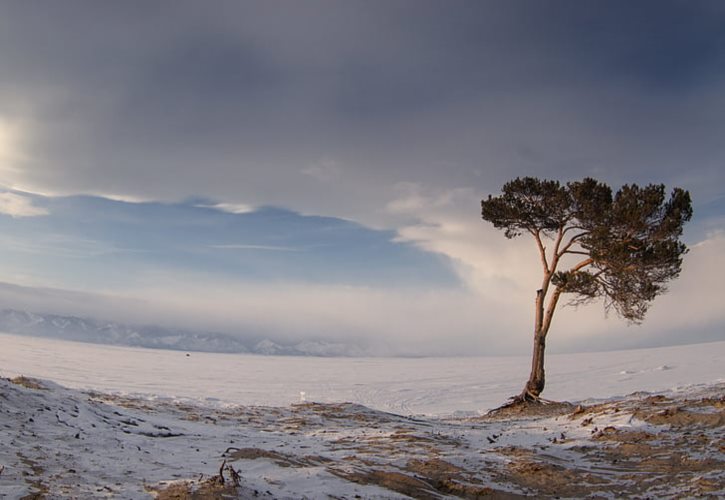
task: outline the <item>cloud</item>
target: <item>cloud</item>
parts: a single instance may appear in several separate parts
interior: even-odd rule
[[[489,224],[483,222],[473,208],[461,210],[462,202],[452,195],[448,205],[427,202],[415,207],[419,222],[401,227],[398,239],[415,243],[425,249],[444,254],[452,259],[461,280],[466,284],[469,295],[480,303],[485,313],[477,316],[482,325],[493,325],[496,332],[514,331],[526,338],[532,329],[535,292],[540,287],[542,272],[535,244],[527,235],[510,240]],[[638,347],[719,340],[725,338],[725,313],[720,302],[722,285],[725,281],[725,233],[722,229],[710,231],[704,239],[690,245],[690,252],[685,256],[681,276],[670,284],[668,292],[655,299],[644,323],[638,326],[629,325],[613,313],[606,315],[601,302],[575,308],[561,304],[555,316],[548,346],[554,351],[591,350]],[[467,200],[470,195],[461,190],[458,194]],[[492,309],[482,305],[496,304]],[[431,194],[431,199],[441,199]]]
[[[5,251],[10,251],[29,256],[34,254],[49,256],[62,259],[66,258],[75,259],[91,258],[116,254],[123,252],[137,252],[137,250],[120,248],[108,243],[80,237],[74,237],[56,233],[47,233],[40,235],[36,235],[32,237],[16,236],[5,234],[0,235],[0,243]]]
[[[249,286],[227,281],[211,281],[199,275],[167,276],[149,275],[149,286],[128,293],[82,293],[57,289],[22,287],[0,284],[0,296],[5,307],[27,309],[34,311],[87,316],[130,323],[157,324],[172,327],[217,331],[248,338],[265,337],[280,341],[321,340],[359,342],[368,346],[372,352],[383,355],[432,355],[495,354],[521,352],[529,343],[528,335],[515,336],[504,333],[519,326],[508,322],[502,331],[500,322],[485,320],[506,305],[480,302],[475,297],[459,291],[419,290],[402,291],[333,285],[287,284],[272,284]]]
[[[655,299],[644,322],[639,326],[628,326],[614,315],[605,319],[600,305],[593,305],[577,309],[565,308],[565,314],[555,320],[555,328],[561,332],[560,337],[563,342],[569,344],[571,349],[588,350],[597,350],[617,344],[624,348],[689,343],[725,339],[725,309],[721,308],[722,287],[725,282],[725,237],[721,234],[716,234],[690,247],[690,252],[685,256],[681,276],[670,283],[668,292]]]
[[[342,173],[342,170],[339,164],[333,160],[329,159],[324,159],[319,162],[314,163],[301,170],[302,173],[318,180],[321,182],[328,182],[336,180]]]
[[[251,213],[256,210],[253,206],[245,204],[235,203],[218,203],[214,204],[199,204],[194,206],[202,208],[209,208],[233,214],[242,214]]]
[[[26,196],[8,192],[5,192],[0,194],[0,213],[8,215],[15,218],[26,217],[33,217],[45,215],[49,214],[48,209],[34,205],[32,199]]]
[[[125,203],[134,203],[139,204],[151,201],[153,200],[145,199],[140,197],[128,195],[121,195],[109,193],[86,193],[88,194],[92,194],[97,196],[103,198],[114,201],[117,201]]]
[[[4,112],[32,124],[25,135],[27,162],[11,175],[13,183],[40,191],[74,194],[112,193],[133,199],[174,200],[201,197],[220,201],[219,209],[239,210],[268,205],[287,207],[300,212],[345,217],[373,227],[397,228],[404,205],[397,186],[409,182],[431,190],[471,189],[473,193],[488,193],[513,176],[527,174],[567,179],[591,174],[616,184],[633,181],[678,183],[694,191],[696,200],[722,194],[724,150],[721,139],[725,119],[715,111],[725,95],[720,55],[722,10],[704,3],[686,7],[670,2],[653,9],[635,6],[608,7],[554,3],[546,7],[501,3],[462,4],[457,9],[427,1],[410,8],[406,4],[313,2],[278,10],[272,1],[199,10],[192,2],[177,2],[153,15],[134,6],[53,8],[47,16],[38,15],[39,6],[15,4],[3,7],[3,81],[0,90],[5,102],[29,103]],[[27,41],[27,32],[45,32],[47,41]],[[87,26],[106,26],[102,35]],[[673,59],[661,58],[669,49]]]
[[[457,280],[447,260],[405,243],[393,241],[395,233],[391,231],[376,231],[352,222],[330,217],[306,216],[287,210],[272,208],[261,208],[252,212],[233,214],[197,206],[193,201],[181,203],[129,202],[89,196],[36,198],[51,212],[46,217],[23,221],[0,218],[0,257],[7,265],[1,270],[35,276],[34,282],[45,276],[48,282],[71,288],[113,290],[132,285],[145,286],[138,278],[149,270],[183,274],[193,272],[253,283],[275,281],[402,287],[426,286],[457,287]]]
[[[429,355],[492,355],[529,353],[532,340],[533,300],[540,276],[534,272],[525,280],[526,271],[514,278],[509,272],[516,262],[507,262],[510,256],[502,254],[499,261],[488,265],[503,265],[499,275],[494,269],[483,266],[477,271],[489,275],[490,288],[444,290],[437,288],[413,287],[401,289],[333,284],[271,282],[251,284],[198,273],[147,271],[138,277],[141,285],[111,293],[83,293],[0,285],[0,298],[6,307],[23,307],[38,311],[91,316],[126,322],[218,331],[242,337],[266,337],[280,341],[321,340],[361,342],[378,354]],[[672,283],[670,292],[656,299],[648,316],[642,326],[630,326],[615,316],[606,317],[600,303],[578,308],[565,307],[558,309],[548,341],[551,352],[610,349],[722,340],[725,315],[720,302],[720,288],[725,279],[725,256],[725,238],[717,236],[694,247],[687,257],[681,278]],[[530,245],[523,245],[514,252],[520,257],[519,264],[537,263],[535,251]]]
[[[450,258],[466,288],[464,295],[415,298],[454,325],[449,328],[430,319],[441,331],[472,332],[474,323],[489,325],[492,331],[528,330],[526,312],[540,280],[535,249],[524,239],[509,241],[479,219],[479,200],[515,176],[530,175],[567,180],[590,175],[616,186],[630,182],[662,182],[691,190],[701,235],[722,227],[724,194],[725,72],[722,65],[724,9],[715,2],[614,3],[552,2],[524,6],[516,2],[461,2],[454,7],[437,2],[307,2],[303,3],[247,2],[201,8],[197,2],[181,1],[155,9],[126,1],[113,5],[38,5],[33,2],[4,3],[0,8],[0,71],[0,126],[0,153],[2,183],[55,194],[113,194],[114,199],[137,201],[216,200],[201,206],[232,214],[251,214],[268,205],[351,220],[371,228],[393,230],[389,237]],[[416,332],[426,320],[402,297],[393,296],[379,310],[401,328]],[[620,323],[603,322],[595,306],[556,318],[567,332],[598,332],[604,324],[619,331]],[[266,252],[264,258],[320,255],[319,266],[335,264],[369,274],[371,265],[349,245],[344,260],[313,252]],[[368,305],[383,301],[373,292],[317,289],[319,317],[323,317],[324,300],[343,311],[342,297]],[[298,248],[275,239],[248,240],[237,250]],[[291,292],[267,290],[269,302],[292,300]],[[362,317],[360,323],[383,333],[392,330]],[[719,266],[722,253],[701,253]],[[183,235],[193,240],[203,230],[197,226]],[[673,285],[672,298],[690,293]],[[230,250],[237,242],[212,239]],[[143,237],[152,242],[157,231],[147,231]],[[28,39],[27,33],[43,33],[43,38]],[[412,318],[399,318],[393,305]],[[235,256],[256,252],[218,252]],[[283,230],[296,235],[293,223]]]
[[[259,250],[270,251],[293,252],[298,252],[303,250],[301,249],[292,247],[278,246],[263,245],[245,244],[219,244],[217,245],[210,245],[210,249],[211,248],[226,250]]]
[[[448,204],[423,204],[428,209],[416,212],[429,223],[403,226],[399,236],[428,250],[449,255],[465,287],[442,287],[434,281],[369,285],[340,282],[324,283],[294,278],[288,273],[276,278],[250,281],[233,275],[232,268],[225,265],[220,273],[203,272],[199,266],[179,267],[161,265],[156,257],[149,266],[136,263],[128,269],[117,254],[111,254],[114,270],[102,260],[91,274],[101,282],[83,293],[66,291],[68,280],[56,280],[57,289],[4,286],[0,299],[6,307],[22,307],[41,312],[83,315],[128,322],[219,331],[244,337],[265,337],[286,341],[315,339],[360,342],[379,354],[432,355],[491,355],[528,353],[532,339],[533,299],[542,277],[535,245],[527,238],[506,239],[503,234],[479,220],[477,214],[460,213],[456,195],[428,192],[424,195],[433,199],[449,199]],[[557,311],[548,343],[551,352],[609,349],[696,342],[722,339],[725,315],[720,302],[720,290],[725,278],[725,236],[717,231],[693,246],[685,259],[682,276],[671,284],[670,292],[656,299],[643,326],[629,326],[614,315],[606,316],[600,302],[579,308],[562,307]],[[267,259],[278,253],[286,261],[297,247],[232,243],[215,244],[222,253],[261,254]],[[78,260],[75,252],[61,252],[61,257],[88,264],[89,260],[103,255],[99,243],[90,242],[79,250],[95,252]],[[5,238],[2,246],[8,251],[18,244]],[[163,250],[163,262],[175,259],[172,251]],[[144,220],[158,218],[158,213],[144,211]],[[17,273],[23,270],[10,259],[5,259]],[[263,213],[240,217],[265,218]],[[354,259],[343,259],[344,266],[350,266]],[[138,210],[145,207],[130,204],[129,209]],[[133,276],[129,282],[116,274]],[[314,250],[301,253],[315,258]],[[27,241],[37,244],[45,242],[32,238]],[[271,260],[274,268],[284,261]],[[162,206],[157,208],[165,213],[170,206]],[[46,283],[54,273],[46,272]],[[371,266],[371,260],[364,260],[364,266]],[[70,243],[54,239],[50,243]]]

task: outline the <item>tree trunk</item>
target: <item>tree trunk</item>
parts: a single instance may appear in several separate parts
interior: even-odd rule
[[[544,357],[546,334],[546,329],[544,311],[544,303],[548,281],[545,281],[544,288],[538,290],[535,303],[535,314],[534,343],[532,359],[532,364],[530,376],[519,399],[524,401],[531,400],[538,400],[539,396],[544,391],[545,382]]]
[[[543,391],[545,386],[544,354],[545,350],[545,336],[540,331],[535,333],[531,373],[527,383],[522,394],[522,399],[527,400],[536,400]]]

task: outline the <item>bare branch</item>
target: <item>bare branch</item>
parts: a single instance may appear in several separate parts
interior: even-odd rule
[[[568,252],[571,247],[578,242],[578,240],[587,235],[586,231],[575,235],[571,237],[569,241],[557,252],[561,256]],[[566,230],[563,232],[566,233]]]
[[[595,260],[591,258],[583,260],[569,270],[569,272],[575,272],[580,270],[587,266],[592,264]]]
[[[590,255],[590,253],[585,251],[567,250],[561,254],[562,256],[566,254],[575,255]]]
[[[565,226],[564,232],[565,234],[569,232],[570,231],[576,230],[585,231],[584,227],[579,225],[573,224],[566,227]]]
[[[241,484],[241,477],[238,471],[234,469],[232,465],[227,465],[226,468],[230,473],[233,483],[235,487],[239,487]]]
[[[225,483],[225,481],[224,474],[223,474],[226,463],[226,459],[225,458],[219,470],[219,474],[218,476],[220,484],[224,485]]]
[[[564,237],[564,229],[562,225],[561,227],[559,227],[557,236],[554,247],[554,252],[553,250],[555,260],[558,260],[560,246],[562,241]],[[553,271],[555,270],[555,266],[551,266],[554,267],[552,270]]]
[[[562,293],[562,288],[557,287],[551,297],[547,306],[542,326],[542,331],[544,336],[548,333],[553,317],[558,301]]]
[[[539,231],[535,231],[531,230],[531,234],[533,235],[538,247],[540,254],[541,261],[544,271],[546,275],[550,274],[549,266],[546,254],[546,250],[542,242]]]

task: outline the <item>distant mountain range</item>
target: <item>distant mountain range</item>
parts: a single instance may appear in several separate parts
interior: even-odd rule
[[[222,333],[201,332],[155,326],[140,326],[80,317],[38,313],[11,309],[0,310],[0,332],[100,344],[186,351],[229,353],[244,353],[268,355],[315,356],[339,356],[343,357],[368,355],[366,351],[359,346],[354,344],[310,340],[292,344],[283,344],[267,339],[245,339]]]

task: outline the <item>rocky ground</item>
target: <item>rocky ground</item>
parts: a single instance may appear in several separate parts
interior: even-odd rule
[[[0,381],[0,494],[13,498],[99,497],[218,498],[518,498],[522,497],[659,498],[724,497],[725,489],[725,383],[664,394],[635,393],[620,399],[584,404],[553,404],[465,418],[413,418],[372,410],[358,405],[305,403],[286,407],[207,407],[169,401],[153,401],[69,390],[48,382],[19,378]]]

